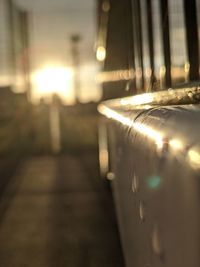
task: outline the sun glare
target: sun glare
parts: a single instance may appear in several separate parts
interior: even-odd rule
[[[63,101],[67,98],[65,97],[70,97],[70,91],[72,94],[73,80],[73,73],[71,69],[62,67],[47,67],[37,71],[33,74],[34,94],[37,98],[45,97],[49,98],[55,93],[60,96]]]

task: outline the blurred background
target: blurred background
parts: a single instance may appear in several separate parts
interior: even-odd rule
[[[56,266],[104,266],[123,267],[123,261],[111,193],[108,185],[100,178],[98,156],[98,117],[97,106],[102,97],[102,91],[101,84],[97,80],[97,75],[103,64],[97,62],[96,55],[101,62],[105,57],[105,49],[100,46],[100,50],[97,55],[98,2],[90,0],[0,0],[0,244],[0,266],[4,267],[33,266]]]
[[[1,119],[5,122],[0,125],[2,134],[1,149],[2,154],[8,149],[13,149],[13,145],[18,145],[20,149],[35,153],[63,152],[70,149],[82,146],[93,148],[97,147],[97,115],[96,106],[102,95],[100,84],[96,80],[96,76],[99,70],[95,55],[95,43],[97,28],[97,3],[92,0],[87,0],[82,3],[78,0],[41,1],[21,0],[0,0],[0,18],[1,22],[0,33],[0,97]],[[19,132],[13,136],[12,128],[17,126]],[[15,142],[13,138],[22,142]]]

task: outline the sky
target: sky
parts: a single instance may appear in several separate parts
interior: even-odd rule
[[[73,79],[73,69],[71,52],[70,37],[73,34],[78,34],[81,36],[80,49],[80,77],[81,83],[79,95],[79,99],[83,102],[98,100],[101,95],[101,91],[95,80],[96,73],[98,72],[98,66],[96,62],[94,48],[96,33],[96,13],[95,0],[33,0],[16,0],[17,5],[29,12],[30,20],[30,51],[31,59],[32,81],[33,89],[32,96],[35,102],[41,97],[40,93],[45,94],[43,93],[48,91],[49,83],[52,83],[50,78],[48,79],[46,88],[40,88],[45,86],[46,77],[49,73],[53,74],[53,70],[57,73],[58,79],[62,80],[62,72],[63,74],[63,85],[60,81],[60,88],[49,89],[50,90],[57,90],[61,93],[65,103],[72,104],[74,100]],[[66,71],[66,76],[64,75],[64,71]],[[40,76],[42,81],[40,83]],[[55,76],[54,78],[54,85],[55,83]],[[68,84],[65,89],[66,83]]]

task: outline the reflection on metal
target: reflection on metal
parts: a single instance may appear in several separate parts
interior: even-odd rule
[[[133,69],[129,69],[131,70],[119,70],[103,72],[99,73],[96,77],[96,81],[99,83],[105,83],[112,82],[121,81],[125,80],[126,81],[134,79],[135,75],[135,73]]]
[[[145,204],[142,202],[140,202],[139,207],[139,213],[141,221],[144,222],[145,220]]]
[[[185,78],[186,81],[190,80],[189,79],[190,67],[190,63],[188,62],[186,62],[184,66]]]
[[[199,222],[199,190],[200,182],[199,178],[200,164],[200,126],[199,122],[200,114],[200,87],[194,87],[181,89],[140,95],[131,97],[106,101],[100,104],[98,108],[99,112],[108,118],[106,122],[109,131],[108,137],[109,157],[109,171],[114,173],[117,178],[112,181],[112,187],[117,213],[120,232],[127,267],[137,266],[147,266],[158,262],[159,267],[166,260],[167,266],[200,267],[199,252],[199,238],[200,233]],[[151,240],[151,247],[148,245]],[[117,152],[120,147],[120,153]]]
[[[137,193],[139,189],[139,179],[137,175],[135,173],[132,181],[132,189],[134,193]]]
[[[142,109],[144,105],[148,104],[154,106],[168,105],[187,104],[192,104],[199,103],[200,101],[200,85],[199,87],[195,87],[180,89],[169,89],[169,90],[152,93],[147,93],[130,97],[106,101],[103,103],[99,105],[100,113],[104,106],[111,108],[116,108],[120,109],[122,105],[124,110],[127,107],[129,109],[135,109],[138,104]]]
[[[109,170],[108,154],[107,131],[106,126],[103,122],[99,123],[99,132],[98,130],[99,138],[99,156],[100,172],[102,177],[105,177]]]
[[[189,161],[193,168],[198,169],[200,169],[200,147],[198,146],[193,148],[192,148],[188,151],[188,155]]]
[[[110,4],[109,0],[105,0],[102,5],[102,10],[105,12],[109,12],[110,10]]]
[[[142,69],[143,68],[139,67],[137,69],[136,67],[136,72],[135,73],[136,79],[141,79],[142,77]]]
[[[101,62],[103,62],[105,60],[106,56],[106,51],[105,47],[101,46],[100,45],[97,49],[96,56],[97,60]]]
[[[165,77],[166,71],[166,67],[165,66],[161,66],[159,71],[160,77],[160,79],[163,79],[164,75]]]
[[[128,116],[124,115],[105,106],[100,106],[99,109],[100,113],[101,113],[107,117],[115,120],[121,123],[125,126],[127,126],[146,136],[155,141],[155,143],[158,147],[158,148],[162,147],[163,142],[163,138],[162,133],[151,127],[144,125],[143,123],[135,122]]]
[[[184,146],[183,142],[181,140],[177,139],[171,139],[169,142],[170,147],[175,150],[183,150]]]
[[[131,105],[141,105],[148,104],[152,103],[152,102],[154,99],[152,94],[151,93],[147,93],[149,94],[137,95],[131,98]],[[124,98],[123,100],[122,98],[120,102],[122,106],[130,105],[130,98]]]
[[[152,237],[152,246],[153,250],[156,255],[161,256],[163,253],[161,242],[160,235],[159,231],[157,226],[155,225],[153,230]]]
[[[172,66],[171,69],[171,73],[173,84],[177,84],[178,81],[179,84],[184,82],[189,80],[188,79],[188,78],[190,66],[189,63],[185,63],[184,65],[180,66]]]
[[[106,52],[107,36],[109,17],[110,8],[111,8],[109,0],[104,0],[102,4],[101,11],[99,26],[98,41],[97,39],[96,50],[96,56],[98,61],[103,62],[105,61],[106,57]]]
[[[168,139],[167,133],[155,126],[149,125],[134,119],[134,117],[138,118],[138,112],[144,113],[157,108],[161,105],[168,105],[178,103],[184,104],[185,103],[196,103],[200,101],[200,90],[199,86],[194,88],[189,88],[173,90],[163,91],[155,93],[148,93],[120,99],[106,101],[99,105],[98,109],[100,113],[104,115],[108,118],[112,119],[133,130],[133,133],[137,132],[148,138],[153,141],[157,148],[159,150],[163,149],[164,145],[168,144],[171,149],[178,151],[183,151],[186,147],[186,146],[181,139],[172,137]],[[198,151],[191,150],[188,155],[192,166],[197,168],[197,164],[200,168],[200,155]],[[126,111],[130,110],[133,112],[132,116]],[[135,109],[136,114],[133,113]]]
[[[188,74],[190,69],[190,63],[188,62],[186,62],[184,66],[185,73]]]
[[[146,68],[145,71],[145,77],[146,79],[150,79],[152,75],[152,69],[150,68]]]
[[[108,172],[107,175],[107,179],[111,181],[115,179],[115,176],[113,172]]]

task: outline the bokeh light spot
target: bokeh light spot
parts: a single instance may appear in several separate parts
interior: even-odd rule
[[[152,177],[148,178],[148,187],[152,189],[155,189],[159,187],[161,183],[161,178],[162,177],[158,176],[154,175],[156,176],[150,176]]]

